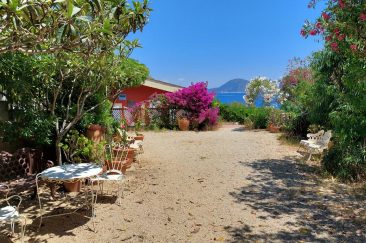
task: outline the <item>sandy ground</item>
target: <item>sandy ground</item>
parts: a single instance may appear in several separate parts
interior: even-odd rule
[[[135,165],[135,169],[128,171],[124,192],[123,206],[114,205],[115,198],[110,196],[101,197],[97,205],[96,234],[90,230],[91,222],[78,215],[73,215],[45,220],[40,232],[36,232],[37,220],[27,228],[27,241],[32,242],[204,242],[365,242],[365,199],[357,196],[348,186],[321,179],[315,173],[313,167],[296,161],[296,148],[281,144],[277,139],[278,135],[262,131],[246,131],[237,127],[227,126],[215,132],[146,132],[144,146],[145,152],[140,158],[140,163]]]

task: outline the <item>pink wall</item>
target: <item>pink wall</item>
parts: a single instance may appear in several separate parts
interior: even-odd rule
[[[156,94],[169,93],[166,91],[157,89],[145,86],[139,86],[137,87],[129,88],[124,90],[121,94],[125,94],[127,100],[123,100],[123,101],[117,99],[115,102],[115,104],[122,104],[122,106],[126,106],[128,105],[128,101],[132,101],[136,103],[148,100],[151,95]]]

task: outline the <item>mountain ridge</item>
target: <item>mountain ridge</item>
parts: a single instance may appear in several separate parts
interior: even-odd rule
[[[228,81],[222,85],[216,88],[212,88],[208,90],[215,93],[244,93],[245,91],[246,86],[249,82],[250,81],[243,79],[237,78]]]

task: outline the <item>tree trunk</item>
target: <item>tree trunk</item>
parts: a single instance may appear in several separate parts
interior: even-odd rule
[[[57,134],[56,137],[55,145],[56,157],[56,164],[58,165],[62,165],[62,154],[61,147],[59,145],[61,141],[62,138],[58,137],[61,135],[59,134]]]

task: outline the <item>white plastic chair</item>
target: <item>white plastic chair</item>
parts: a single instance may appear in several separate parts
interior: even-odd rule
[[[0,222],[10,223],[12,235],[15,231],[15,223],[18,222],[20,223],[20,238],[21,242],[23,242],[26,225],[26,218],[19,213],[19,207],[22,201],[22,198],[18,195],[14,195],[9,197],[8,198],[6,194],[6,198],[4,201],[3,199],[2,204],[5,200],[7,206],[3,207],[0,208]],[[18,205],[14,206],[10,204],[10,200],[16,198],[19,200]]]
[[[105,147],[105,152],[103,158],[101,158],[102,162],[107,166],[107,170],[100,175],[91,179],[91,183],[98,182],[101,193],[103,193],[104,182],[110,182],[117,185],[117,202],[120,206],[122,199],[123,195],[122,186],[125,177],[122,171],[123,166],[127,164],[127,153],[125,150],[126,147],[118,143],[111,144],[107,144]]]

